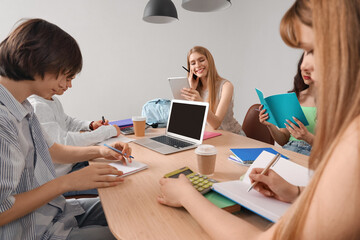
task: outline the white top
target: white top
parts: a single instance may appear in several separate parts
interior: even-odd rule
[[[233,109],[234,104],[232,99],[229,105],[225,116],[219,128],[217,129],[221,130],[225,130],[228,131],[245,136],[245,134],[243,131],[241,126],[237,120],[235,119]],[[216,98],[216,108],[220,101],[223,85],[229,80],[225,80],[225,79],[220,82]],[[208,98],[208,89],[201,91],[200,95],[205,102]]]
[[[118,134],[114,126],[102,126],[95,130],[90,132],[89,125],[91,121],[83,121],[66,115],[60,102],[56,97],[52,97],[53,100],[47,100],[36,95],[31,95],[28,99],[30,103],[31,103],[44,131],[49,135],[52,140],[60,144],[78,146],[85,146],[92,145],[115,136]],[[74,164],[54,164],[57,176],[61,176],[70,172]],[[87,132],[80,133],[81,130],[86,130]]]

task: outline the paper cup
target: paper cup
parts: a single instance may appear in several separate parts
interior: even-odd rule
[[[133,125],[135,136],[140,137],[145,136],[145,135],[146,117],[140,116],[134,116],[133,118],[132,116]]]

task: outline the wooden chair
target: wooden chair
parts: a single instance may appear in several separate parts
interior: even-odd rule
[[[259,108],[260,104],[254,104],[249,108],[242,125],[242,128],[245,133],[247,137],[261,141],[269,144],[274,145],[274,140],[271,135],[267,127],[259,122],[259,112],[255,110]]]

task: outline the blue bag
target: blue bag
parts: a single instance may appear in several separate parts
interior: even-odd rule
[[[146,123],[153,126],[157,124],[158,127],[166,127],[168,119],[171,102],[170,100],[158,98],[146,102],[142,108],[142,116],[146,116]]]

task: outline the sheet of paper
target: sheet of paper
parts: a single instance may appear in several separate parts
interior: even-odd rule
[[[275,171],[287,181],[292,184],[302,186],[306,186],[309,181],[309,173],[310,175],[309,169],[299,165],[289,160],[287,160],[281,157],[277,162],[271,169]],[[246,173],[243,181],[249,184],[251,183],[250,178],[249,180],[249,175],[253,168],[265,168],[268,163],[272,160],[275,155],[267,151],[263,151],[249,168]]]

